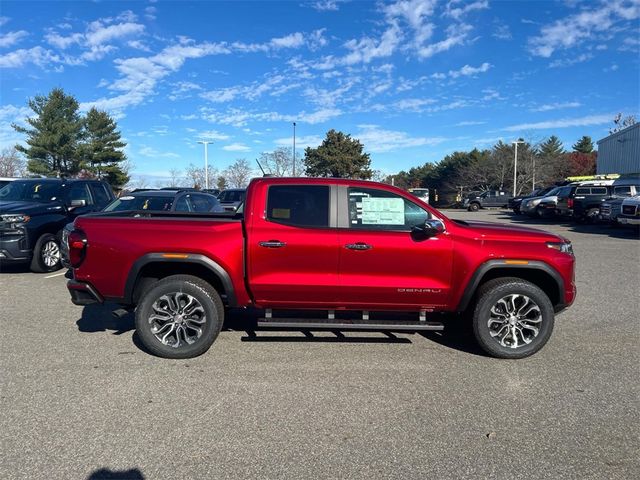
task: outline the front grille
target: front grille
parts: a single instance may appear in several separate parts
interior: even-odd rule
[[[622,208],[622,213],[625,215],[636,215],[636,212],[637,206],[633,205],[623,205]]]

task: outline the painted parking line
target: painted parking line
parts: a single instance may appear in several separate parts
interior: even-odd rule
[[[46,276],[43,278],[47,279],[64,275],[66,274],[66,271],[62,272]]]

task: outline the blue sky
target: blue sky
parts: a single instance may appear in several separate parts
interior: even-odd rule
[[[297,122],[298,147],[317,146],[330,128],[339,129],[361,140],[372,157],[372,167],[390,173],[440,159],[449,152],[490,146],[500,139],[508,141],[521,136],[534,142],[556,133],[568,149],[582,134],[598,139],[605,137],[616,113],[639,114],[640,0],[577,1],[405,0],[382,2],[324,0],[272,2],[152,1],[43,2],[2,0],[0,26],[0,146],[12,145],[21,139],[9,126],[28,116],[27,99],[60,86],[78,98],[84,110],[94,105],[116,116],[137,175],[147,175],[150,180],[164,177],[170,169],[203,163],[203,147],[195,142],[203,137],[211,140],[209,159],[220,170],[241,157],[253,162],[261,152],[292,144],[292,122]]]

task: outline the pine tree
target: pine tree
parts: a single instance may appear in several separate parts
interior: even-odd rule
[[[593,152],[594,146],[592,140],[590,136],[584,136],[573,145],[573,151],[575,152],[587,154]]]
[[[79,104],[73,96],[66,95],[61,88],[55,88],[46,96],[38,96],[29,100],[28,105],[37,116],[25,120],[33,128],[12,125],[16,131],[27,135],[26,146],[16,145],[17,150],[26,155],[28,162],[27,168],[32,173],[48,175],[74,175],[80,170],[80,163],[77,153],[78,146],[83,134],[83,121],[78,112]]]
[[[79,149],[79,154],[82,159],[82,166],[94,175],[103,178],[116,188],[120,188],[128,182],[129,178],[119,165],[126,160],[126,156],[122,150],[126,145],[121,139],[121,135],[117,128],[116,123],[106,112],[91,108],[87,114],[84,123],[85,130],[84,141]]]
[[[351,136],[332,129],[327,134],[321,145],[316,148],[306,147],[304,161],[306,169],[306,175],[314,177],[331,177],[369,179],[372,173],[370,169],[371,160],[368,153],[363,153],[364,146],[359,140],[350,138]]]
[[[541,157],[546,158],[555,158],[559,157],[565,153],[564,148],[561,141],[554,135],[553,135],[540,145],[539,153]]]

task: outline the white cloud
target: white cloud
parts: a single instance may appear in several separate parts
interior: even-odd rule
[[[12,46],[20,41],[20,40],[29,35],[27,31],[21,30],[20,31],[8,32],[4,34],[0,35],[0,48],[4,48]]]
[[[92,23],[84,37],[89,46],[102,45],[112,40],[123,38],[124,37],[140,35],[145,29],[144,25],[132,22],[109,25],[104,25],[102,22],[98,21]]]
[[[593,58],[593,55],[589,53],[584,53],[573,57],[562,59],[558,59],[550,62],[549,67],[552,68],[556,68],[569,67],[581,63],[585,62]]]
[[[512,38],[512,34],[508,25],[504,24],[499,24],[496,26],[496,30],[492,33],[492,37],[496,38],[500,40],[511,40]]]
[[[603,0],[593,8],[586,8],[577,13],[556,21],[551,24],[542,27],[539,35],[528,39],[528,51],[534,55],[548,58],[557,50],[564,50],[578,46],[584,42],[598,38],[598,34],[605,33],[614,27],[626,21],[638,19],[640,15],[640,3],[636,0]]]
[[[311,147],[312,148],[316,147],[322,143],[323,139],[320,135],[309,135],[307,136],[296,136],[296,149],[301,148]],[[275,139],[274,143],[279,146],[292,147],[293,145],[293,137],[286,137],[284,138]]]
[[[436,101],[432,99],[410,98],[397,101],[392,105],[397,109],[403,111],[421,112],[425,106],[434,104]]]
[[[521,131],[541,129],[566,128],[571,127],[598,125],[612,123],[614,116],[613,114],[606,114],[602,115],[592,115],[576,118],[568,118],[532,123],[514,125],[501,129],[507,131]]]
[[[225,146],[221,148],[226,151],[239,152],[246,152],[251,151],[251,147],[249,147],[241,143],[234,143],[229,145],[225,145]]]
[[[3,26],[10,21],[10,18],[5,16],[0,16],[0,26]]]
[[[19,68],[31,63],[41,67],[45,67],[51,63],[59,63],[61,58],[52,52],[40,46],[37,46],[29,49],[20,49],[0,56],[0,68]]]
[[[488,122],[482,121],[461,121],[454,125],[455,126],[461,127],[462,126],[474,126],[486,124]]]
[[[197,134],[198,138],[201,138],[205,140],[216,140],[218,141],[227,140],[231,137],[229,135],[219,132],[216,130],[206,130],[208,131],[203,131]]]
[[[336,11],[339,9],[338,5],[340,2],[345,0],[318,0],[311,3],[311,7],[318,11]]]
[[[327,108],[308,113],[303,111],[296,115],[288,114],[283,114],[276,112],[251,112],[238,109],[230,109],[224,113],[216,112],[205,107],[201,109],[202,113],[202,118],[210,122],[239,127],[244,127],[250,122],[296,122],[314,124],[323,123],[342,114],[340,109]]]
[[[366,150],[373,153],[382,153],[401,149],[424,146],[436,145],[445,141],[445,137],[433,137],[429,138],[421,137],[411,137],[406,132],[387,130],[383,129],[376,125],[359,125],[360,131],[353,136],[359,140],[364,144]]]
[[[51,45],[56,47],[62,50],[66,49],[74,44],[80,43],[83,39],[84,35],[80,33],[74,33],[68,36],[62,36],[54,32],[48,32],[44,37],[47,42]]]
[[[467,38],[468,34],[472,29],[471,25],[461,24],[454,27],[449,27],[447,30],[447,37],[443,40],[432,44],[426,45],[418,49],[417,53],[419,57],[423,59],[428,58],[436,54],[449,50],[455,46],[463,44]]]
[[[488,0],[481,0],[470,3],[467,3],[460,7],[455,5],[460,5],[461,2],[454,0],[447,3],[446,14],[447,15],[457,20],[468,13],[472,11],[487,9],[489,8],[489,4]]]
[[[304,44],[304,38],[303,33],[297,32],[286,36],[278,38],[274,38],[269,42],[271,46],[275,49],[288,48],[298,48]]]
[[[141,156],[154,158],[180,158],[180,155],[172,152],[161,152],[151,147],[143,145],[138,151]]]
[[[573,101],[575,102],[558,102],[549,104],[545,104],[535,108],[531,109],[531,111],[540,112],[558,110],[558,109],[575,108],[580,107],[582,104],[579,102]]]
[[[12,146],[24,140],[23,135],[16,132],[12,125],[13,124],[17,124],[23,126],[28,126],[25,121],[25,119],[33,114],[32,110],[27,107],[17,107],[10,104],[0,105],[0,147],[7,146]]]
[[[492,65],[486,62],[477,67],[473,67],[469,65],[465,65],[457,71],[450,70],[448,74],[451,78],[457,78],[461,76],[470,76],[475,75],[479,73],[484,73],[488,71],[492,66]]]

